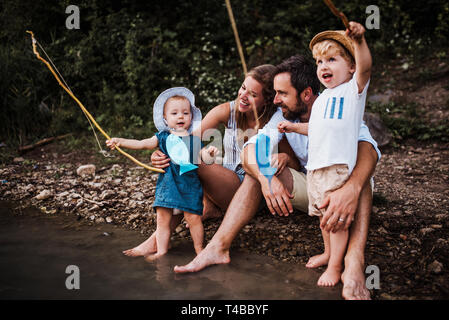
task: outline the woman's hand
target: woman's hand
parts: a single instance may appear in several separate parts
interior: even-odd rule
[[[163,169],[169,166],[170,164],[171,159],[161,151],[159,150],[157,150],[153,152],[151,156],[151,160],[152,166],[156,168]]]

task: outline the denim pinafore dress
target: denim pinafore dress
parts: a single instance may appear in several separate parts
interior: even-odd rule
[[[158,181],[156,185],[155,200],[153,204],[153,208],[161,207],[177,209],[202,216],[203,206],[203,190],[198,176],[197,169],[191,170],[179,176],[180,166],[172,161],[170,161],[170,166],[164,169],[165,173],[159,173]],[[190,135],[180,137],[187,147],[189,151],[189,162],[198,166],[199,153],[202,147],[201,140],[195,136]],[[164,154],[168,155],[166,144],[167,137],[171,134],[167,131],[161,131],[156,134],[158,140],[160,149]]]

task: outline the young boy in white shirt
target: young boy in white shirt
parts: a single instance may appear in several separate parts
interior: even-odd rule
[[[285,121],[279,124],[278,128],[280,132],[295,132],[309,135],[307,171],[307,187],[309,199],[309,215],[319,216],[321,221],[325,209],[317,209],[329,193],[341,187],[349,177],[354,167],[356,162],[359,131],[364,112],[367,90],[371,73],[372,58],[364,36],[365,29],[360,23],[350,22],[350,29],[345,31],[325,31],[318,34],[312,39],[309,45],[317,64],[317,75],[320,81],[327,89],[318,97],[314,103],[308,125],[304,123],[293,123]],[[315,268],[327,264],[327,270],[319,277],[318,286],[335,286],[340,280],[343,267],[343,260],[347,245],[348,237],[348,230],[341,230],[334,233],[328,232],[321,228],[325,248],[324,253],[311,257],[306,265],[310,268]],[[346,222],[340,218],[339,223]]]

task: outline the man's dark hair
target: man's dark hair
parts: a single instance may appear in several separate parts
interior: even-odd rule
[[[291,84],[297,91],[298,97],[302,91],[308,87],[310,87],[315,95],[319,94],[320,83],[316,74],[316,68],[315,64],[309,61],[303,56],[299,55],[295,55],[285,60],[276,66],[275,76],[281,73],[285,73],[286,72],[290,73],[291,79]]]

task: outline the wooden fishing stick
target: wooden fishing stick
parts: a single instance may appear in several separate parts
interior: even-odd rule
[[[36,40],[32,31],[25,31],[31,35],[32,41],[33,52],[39,60],[46,64],[49,69],[58,82],[61,87],[74,99],[82,110],[86,115],[92,122],[101,133],[109,140],[111,139],[107,133],[101,128],[92,116],[74,94],[63,84],[61,80],[55,72],[49,62],[42,58],[37,50],[36,45]],[[118,151],[138,165],[149,170],[162,173],[166,173],[162,169],[151,167],[141,162],[122,150],[118,147],[115,147]]]
[[[245,77],[247,73],[247,69],[243,52],[239,37],[238,32],[233,14],[233,12],[231,7],[230,0],[225,0],[226,5],[233,30],[238,49],[243,69]]]
[[[233,30],[240,57],[245,77],[246,77],[247,73],[247,68],[244,56],[242,47],[240,41],[237,28],[233,14],[232,8],[230,2],[230,0],[225,0],[226,5],[229,17]],[[257,133],[260,126],[258,113],[254,105],[253,107],[253,111],[256,123],[255,129]]]
[[[347,18],[344,13],[338,10],[335,6],[331,0],[323,0],[324,2],[329,8],[335,16],[339,17],[342,21],[346,28],[346,29],[350,29],[349,26],[349,22]]]

